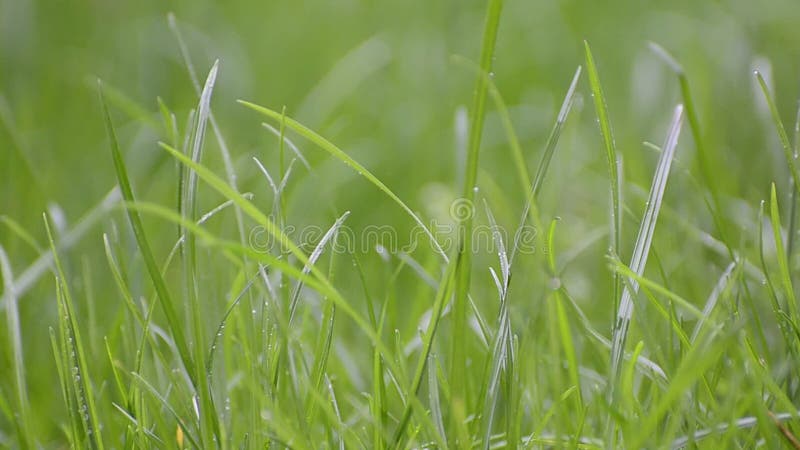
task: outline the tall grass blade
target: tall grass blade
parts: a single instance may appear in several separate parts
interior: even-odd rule
[[[789,220],[787,245],[786,251],[790,266],[791,267],[791,261],[794,254],[794,243],[797,232],[797,218],[798,196],[798,189],[792,189],[791,196],[791,203]],[[799,105],[795,121],[794,129],[793,144],[793,157],[796,161],[800,156],[800,107]],[[792,179],[792,183],[794,186],[794,179]]]
[[[220,426],[209,383],[206,356],[206,340],[201,312],[202,307],[199,296],[198,265],[196,254],[195,234],[188,233],[185,228],[181,228],[181,236],[185,237],[182,251],[185,302],[188,306],[193,340],[193,358],[196,365],[197,394],[200,402],[201,434],[206,445],[220,440]],[[217,60],[210,70],[201,93],[191,137],[190,155],[193,162],[200,163],[204,144],[206,128],[210,112],[210,102],[219,67]],[[193,222],[197,221],[198,197],[198,175],[185,166],[182,178],[185,184],[180,185],[181,195],[179,206],[181,215],[189,221]]]
[[[519,249],[520,240],[523,236],[522,232],[527,217],[534,206],[548,170],[562,131],[574,102],[576,89],[582,70],[581,66],[578,66],[563,101],[555,123],[549,134],[544,151],[540,160],[532,185],[526,187],[529,191],[525,206],[514,239],[514,241],[509,260],[512,264]],[[539,230],[545,229],[539,224],[535,224]]]
[[[610,180],[611,204],[610,218],[611,230],[611,250],[616,254],[620,253],[622,220],[621,211],[621,175],[619,171],[620,164],[608,114],[607,104],[602,88],[592,52],[587,41],[584,41],[585,56],[588,74],[597,117],[606,152],[607,166]],[[613,293],[616,310],[620,307],[617,303],[620,287],[620,279],[615,276]]]
[[[183,322],[179,317],[176,306],[171,296],[155,260],[138,211],[129,209],[127,214],[146,267],[159,299],[184,367],[193,384],[197,388],[196,372],[195,367],[185,335]],[[103,97],[102,85],[101,83],[99,89],[107,133],[110,141],[110,146],[119,186],[123,199],[127,202],[134,203],[135,199],[125,164],[106,102]]]
[[[307,423],[314,423],[314,421],[317,403],[312,396],[312,392],[320,392],[323,387],[323,383],[328,364],[333,336],[333,332],[336,316],[336,304],[332,301],[326,298],[325,307],[321,320],[321,328],[318,338],[315,353],[315,362],[311,377],[311,391],[306,399],[305,406]]]
[[[445,304],[453,294],[455,271],[456,264],[450,263],[447,267],[447,271],[440,284],[435,297],[431,318],[422,340],[423,346],[408,392],[410,396],[416,396],[421,384],[422,380],[442,313]],[[404,411],[400,419],[392,441],[392,448],[399,449],[413,410],[413,402],[410,397],[406,403]]]
[[[490,369],[485,396],[482,405],[478,410],[483,413],[483,434],[482,441],[484,450],[489,450],[497,403],[500,392],[501,373],[505,368],[506,372],[513,361],[509,360],[511,345],[511,325],[507,298],[511,275],[511,266],[507,254],[500,229],[488,205],[485,204],[486,213],[490,224],[494,244],[497,248],[500,270],[499,278],[492,268],[490,269],[497,286],[500,304],[497,322],[499,328],[495,334],[490,354]]]
[[[800,192],[800,170],[797,163],[797,156],[791,144],[777,108],[767,85],[761,73],[756,70],[755,76],[759,84],[770,111],[773,121],[775,125],[788,167],[790,171],[795,189]]]
[[[783,290],[791,320],[794,324],[800,324],[800,314],[798,310],[797,298],[794,292],[788,261],[783,242],[783,236],[781,230],[780,215],[775,184],[772,182],[770,194],[770,218],[776,250],[781,285]]]
[[[70,365],[66,346],[59,344],[59,340],[63,344],[67,342],[65,331],[65,327],[59,321],[59,332],[57,337],[56,332],[51,326],[49,329],[50,339],[52,348],[61,391],[65,404],[69,418],[69,430],[63,430],[72,447],[77,447],[81,434],[82,427],[81,418],[76,405],[76,400],[74,390],[70,388],[71,380],[68,374],[71,373]],[[57,295],[60,295],[60,288],[57,282],[56,287]]]
[[[0,303],[5,304],[8,339],[10,346],[11,363],[13,370],[13,385],[16,397],[16,411],[14,420],[17,431],[20,447],[25,449],[36,447],[36,442],[31,429],[30,407],[25,374],[25,365],[17,294],[10,261],[4,249],[0,244],[0,275],[2,275],[3,294],[0,298]]]
[[[441,407],[441,402],[439,392],[439,384],[437,374],[437,359],[436,354],[430,353],[428,364],[428,387],[429,405],[431,417],[441,439],[440,445],[444,448],[448,448],[446,433]]]
[[[48,219],[45,214],[44,222],[51,250],[54,256],[56,279],[58,289],[59,323],[62,330],[62,338],[61,349],[66,355],[66,361],[69,372],[65,373],[66,377],[71,377],[74,395],[77,403],[71,406],[78,407],[77,413],[80,417],[87,446],[94,449],[101,450],[105,447],[101,435],[101,426],[94,397],[94,389],[89,378],[89,372],[86,353],[79,328],[74,305],[66,280],[66,276],[59,258],[53,236],[51,232]]]
[[[450,381],[451,391],[451,427],[457,440],[452,444],[459,447],[468,445],[467,427],[464,422],[469,406],[468,391],[465,377],[460,374],[467,374],[467,356],[468,328],[467,315],[472,265],[472,237],[474,214],[474,207],[481,141],[486,110],[486,99],[489,85],[481,73],[492,74],[493,58],[503,4],[503,0],[490,0],[486,11],[480,57],[479,61],[480,73],[476,78],[470,114],[464,184],[461,192],[462,200],[468,207],[467,213],[459,217],[458,228],[457,254],[455,260],[456,265],[454,273],[455,287],[453,302],[451,361],[450,368],[452,377]]]
[[[215,118],[212,111],[209,108],[208,115],[208,119],[218,143],[222,157],[228,183],[234,190],[238,190],[237,183],[237,177],[229,149]],[[167,17],[168,25],[174,36],[178,44],[181,56],[185,64],[194,88],[198,95],[202,95],[201,87],[185,41],[179,28],[174,14],[169,13]],[[245,230],[241,214],[237,208],[236,212],[237,224],[241,240],[243,244],[246,242]]]
[[[697,161],[705,187],[710,191],[712,206],[708,208],[710,212],[730,258],[736,260],[734,251],[727,238],[728,233],[721,215],[722,211],[722,206],[720,198],[718,177],[714,175],[712,162],[714,158],[707,148],[701,130],[697,112],[689,85],[689,81],[682,66],[662,47],[657,44],[650,42],[650,49],[667,64],[673,72],[677,75],[686,116],[695,145]]]
[[[653,179],[645,213],[641,223],[630,264],[631,270],[639,276],[643,275],[647,260],[670,169],[680,133],[683,116],[683,105],[678,105],[675,110],[666,140]],[[612,337],[611,360],[611,373],[610,398],[614,399],[614,393],[622,364],[629,325],[633,314],[633,297],[638,289],[638,283],[632,279],[630,288],[624,288],[617,313]]]

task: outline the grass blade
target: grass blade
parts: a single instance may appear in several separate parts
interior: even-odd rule
[[[356,171],[383,192],[407,213],[425,233],[434,247],[435,251],[441,255],[444,260],[448,260],[447,256],[430,230],[420,217],[411,210],[395,193],[363,166],[348,155],[342,150],[331,142],[299,122],[283,114],[250,102],[239,99],[239,103],[279,123],[283,122],[285,126],[293,130]]]
[[[454,275],[455,285],[453,304],[451,360],[450,369],[452,376],[450,381],[451,391],[451,428],[456,439],[452,445],[459,446],[467,446],[469,441],[468,431],[464,422],[469,406],[467,394],[466,377],[461,375],[467,373],[467,320],[468,300],[472,267],[472,236],[474,213],[474,206],[480,149],[486,110],[486,100],[488,89],[487,79],[482,76],[483,73],[491,74],[495,47],[503,4],[503,0],[490,0],[486,11],[480,57],[479,61],[480,71],[476,79],[469,121],[469,134],[467,144],[467,154],[464,183],[462,190],[462,200],[468,207],[467,213],[458,218],[458,236]]]
[[[197,386],[196,371],[185,335],[183,323],[180,319],[175,305],[155,260],[138,211],[128,209],[128,217],[147,269],[149,275],[156,291],[180,356],[185,369],[196,388]],[[121,193],[124,200],[131,203],[135,202],[134,194],[129,180],[127,171],[107,105],[103,97],[102,83],[99,89],[101,102],[113,160]]]
[[[72,377],[74,393],[77,402],[74,406],[78,408],[78,413],[80,417],[87,444],[91,448],[100,450],[104,448],[94,395],[94,389],[90,381],[86,354],[80,332],[73,302],[62,266],[58,256],[54,239],[50,229],[49,222],[45,214],[44,221],[51,250],[54,256],[59,307],[59,322],[62,329],[62,349],[67,355],[67,363],[70,371],[64,375]]]
[[[510,359],[511,339],[511,324],[509,316],[509,309],[507,297],[511,274],[511,269],[501,232],[489,207],[485,204],[486,211],[492,231],[493,243],[497,247],[501,274],[498,278],[493,269],[490,269],[497,285],[500,304],[497,322],[498,330],[495,334],[490,354],[490,371],[482,406],[477,409],[483,413],[483,450],[488,450],[490,445],[496,406],[500,392],[501,371],[505,370],[507,375],[512,363]]]
[[[720,277],[708,298],[702,313],[702,317],[695,326],[690,339],[693,343],[697,339],[704,325],[713,311],[720,297],[729,286],[731,281],[733,280],[732,274],[734,270],[739,267],[735,262],[731,262]]]
[[[641,276],[645,269],[659,212],[682,124],[683,114],[682,105],[678,105],[675,110],[664,147],[653,179],[645,213],[638,233],[630,266],[634,273]],[[638,289],[638,283],[633,279],[631,283],[632,289],[626,287],[619,303],[619,307],[612,337],[610,398],[614,398],[615,385],[619,377],[622,364],[629,325],[633,314],[633,297]]]
[[[619,168],[621,163],[617,153],[616,146],[612,133],[606,102],[593,56],[588,43],[584,40],[585,56],[588,74],[597,117],[606,152],[607,163],[610,181],[611,203],[610,217],[611,221],[611,249],[615,254],[619,254],[620,247],[622,219],[621,214],[621,182]],[[620,285],[619,279],[615,277],[614,286],[614,296],[615,308],[618,308],[617,301]]]
[[[8,339],[10,346],[10,352],[14,376],[13,381],[14,390],[16,395],[16,410],[14,420],[17,430],[20,448],[35,448],[36,442],[31,429],[30,410],[25,374],[25,367],[22,338],[17,295],[10,262],[4,248],[0,244],[0,275],[2,275],[3,289],[3,294],[0,298],[0,303],[5,304]]]
[[[786,131],[782,122],[776,105],[771,95],[768,87],[764,79],[760,73],[756,70],[755,75],[771,113],[773,121],[775,125],[788,167],[792,177],[794,187],[800,192],[800,170],[797,165],[797,157],[791,144]]]
[[[196,251],[195,235],[181,228],[180,233],[184,238],[182,252],[185,302],[188,306],[193,342],[193,356],[196,371],[197,391],[200,402],[201,433],[203,442],[207,444],[220,441],[220,425],[210,388],[206,357],[206,340],[201,313],[202,308],[199,297],[198,266]],[[218,61],[216,61],[210,70],[201,93],[191,137],[191,160],[199,164],[202,157],[206,128],[210,112],[210,102],[218,71]],[[181,195],[178,207],[182,216],[193,223],[197,220],[198,198],[198,174],[184,165],[184,172],[180,179],[185,183],[180,186]]]
[[[313,266],[322,254],[328,242],[335,237],[339,229],[350,214],[350,211],[345,211],[326,232],[320,240],[310,255],[307,262],[302,271],[305,276],[311,272],[311,266]],[[298,282],[292,293],[290,302],[289,319],[289,325],[291,325],[296,309],[301,290],[303,285],[302,282]]]
[[[791,320],[796,324],[800,323],[800,314],[798,311],[797,299],[794,292],[787,258],[783,242],[783,236],[781,231],[780,216],[775,184],[772,182],[770,194],[770,218],[776,250],[781,285],[783,288]]]
[[[574,102],[577,85],[582,69],[579,65],[576,71],[563,101],[555,123],[549,135],[539,164],[532,185],[525,188],[530,190],[528,196],[516,233],[509,260],[512,264],[519,248],[520,240],[523,235],[522,231],[527,217],[534,206],[548,170],[558,142],[570,111]],[[545,229],[541,224],[533,224],[539,229]]]
[[[198,80],[195,69],[190,56],[187,45],[179,28],[174,14],[169,13],[167,17],[168,25],[174,36],[178,44],[181,56],[185,64],[194,88],[197,94],[202,96],[201,86]],[[212,111],[209,109],[208,114],[208,118],[220,149],[228,183],[236,191],[238,191],[237,182],[237,177],[230,152]],[[241,212],[237,207],[235,212],[240,239],[242,244],[246,244],[246,238],[243,219]]]
[[[695,144],[697,161],[704,184],[708,189],[711,195],[712,206],[709,210],[730,258],[736,260],[735,254],[727,238],[728,233],[721,215],[722,209],[719,192],[719,182],[714,174],[711,161],[715,160],[707,147],[703,138],[697,113],[687,77],[682,66],[663,48],[657,44],[651,42],[650,47],[653,52],[664,61],[677,76],[679,83],[687,121]]]
[[[281,229],[252,203],[207,168],[194,162],[184,154],[164,143],[160,143],[161,147],[175,158],[195,171],[201,179],[227,199],[230,200],[246,214],[264,228],[267,233],[275,239],[304,265],[309,265],[311,278],[305,277],[296,269],[282,260],[276,258],[266,253],[257,251],[249,246],[227,243],[215,238],[209,233],[189,222],[183,220],[180,216],[176,217],[171,211],[152,205],[146,206],[150,211],[190,228],[192,232],[200,234],[210,242],[231,249],[235,249],[239,253],[244,253],[249,257],[277,267],[310,285],[314,281],[314,287],[330,297],[344,313],[351,317],[360,330],[368,336],[373,344],[378,345],[384,356],[391,355],[380,341],[374,328],[370,327],[367,323],[333,286],[328,278],[313,265],[299,247],[291,241]],[[141,207],[141,203],[128,203],[126,207],[134,209]]]
[[[415,396],[420,388],[425,369],[430,355],[434,337],[439,324],[444,306],[447,301],[453,293],[456,264],[452,263],[447,266],[448,270],[441,282],[437,291],[430,320],[423,338],[423,348],[416,367],[409,390],[409,395]],[[402,438],[408,425],[413,408],[413,402],[409,397],[393,438],[392,448],[399,449],[401,445]]]

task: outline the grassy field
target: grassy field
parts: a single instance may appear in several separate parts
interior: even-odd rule
[[[0,448],[711,448],[800,448],[800,308],[797,301],[800,114],[800,10],[794,1],[649,2],[391,1],[338,0],[74,2],[0,0]]]

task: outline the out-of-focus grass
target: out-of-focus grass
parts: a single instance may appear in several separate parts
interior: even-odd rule
[[[462,58],[478,61],[487,1],[279,1],[71,2],[0,0],[0,242],[3,258],[0,364],[0,446],[21,447],[29,438],[46,447],[63,446],[81,425],[60,393],[56,360],[69,372],[69,333],[58,334],[61,354],[53,355],[49,329],[77,324],[96,406],[105,445],[175,445],[175,423],[186,421],[186,445],[218,438],[227,446],[297,438],[307,418],[349,445],[388,446],[404,413],[411,420],[401,442],[462,445],[464,436],[523,439],[538,429],[537,446],[563,434],[601,440],[623,436],[627,444],[660,445],[720,424],[739,426],[756,416],[756,432],[720,433],[718,445],[787,442],[770,414],[790,413],[798,404],[796,305],[789,304],[798,263],[792,247],[796,224],[787,158],[797,144],[795,125],[800,83],[800,9],[790,0],[760,4],[744,1],[655,3],[505,0],[490,78],[503,102],[488,99],[477,174],[476,227],[491,225],[484,200],[499,228],[513,231],[529,197],[519,180],[536,171],[570,79],[584,59],[584,39],[591,44],[621,165],[620,227],[609,229],[610,202],[606,150],[585,74],[535,204],[534,214],[552,230],[539,229],[534,252],[517,255],[502,302],[488,267],[502,280],[496,255],[483,249],[471,261],[469,324],[453,323],[448,311],[433,339],[425,376],[417,372],[423,313],[453,293],[446,264],[420,232],[413,217],[373,184],[378,179],[426,225],[452,223],[451,204],[464,193],[467,136],[458,125],[458,108],[470,107],[476,74]],[[182,227],[143,211],[143,226],[172,297],[197,303],[165,321],[125,211],[101,202],[117,183],[95,81],[101,79],[136,198],[178,212],[179,163],[157,145],[159,140],[181,150],[199,97],[166,16],[173,11],[200,84],[217,58],[221,67],[210,105],[230,155],[238,190],[279,224],[321,230],[303,249],[307,255],[334,221],[350,210],[344,225],[357,234],[372,226],[392,226],[402,247],[414,233],[421,245],[408,256],[385,242],[390,258],[373,250],[323,255],[313,266],[290,329],[287,309],[295,281],[285,270],[268,289],[255,268],[258,256],[242,253],[255,223],[227,206],[202,225],[240,265],[220,256],[222,249],[198,237],[196,261],[179,249],[171,266],[162,266]],[[666,373],[666,384],[645,375],[653,366],[614,360],[613,377],[609,347],[618,294],[633,281],[617,259],[629,264],[660,150],[643,142],[663,143],[674,105],[686,102],[689,123],[685,123],[635,306],[626,351],[640,353]],[[170,370],[180,366],[172,347],[176,326],[194,340],[219,343],[210,389],[221,423],[194,428],[189,383]],[[331,142],[375,176],[368,180],[298,134],[294,120]],[[228,181],[217,133],[209,125],[201,164]],[[296,144],[310,165],[295,162],[277,198],[252,158],[262,161],[278,187],[294,155],[281,136]],[[232,198],[200,182],[194,219]],[[685,300],[701,310],[715,286],[721,286],[714,313],[692,334],[697,321],[678,305]],[[41,213],[48,212],[63,271],[57,293]],[[681,63],[691,94],[691,106],[673,69],[650,47],[654,41]],[[454,374],[451,361],[450,335],[462,336],[468,374]],[[336,301],[346,301],[383,339],[357,332]],[[260,125],[264,118],[235,102],[238,98],[271,108],[278,137]],[[486,399],[497,408],[492,419],[469,416]],[[314,427],[297,446],[316,447],[324,434]],[[273,415],[296,395],[292,418]],[[76,313],[58,317],[69,293]],[[607,380],[618,383],[618,396],[605,398]],[[770,200],[768,219],[759,219],[760,201]],[[211,340],[228,312],[227,334]],[[418,403],[408,403],[412,380],[419,388]],[[119,273],[112,277],[102,235]],[[495,337],[505,325],[511,319],[505,345]],[[758,68],[774,110],[752,72]],[[264,420],[278,428],[253,435]],[[330,323],[329,341],[313,333]],[[62,373],[62,389],[69,391],[72,373]],[[304,261],[288,260],[300,277]],[[132,426],[132,418],[152,425],[146,430]],[[697,159],[698,137],[708,166]],[[465,400],[450,402],[453,386]],[[662,440],[639,433],[658,429]],[[451,425],[463,413],[468,426]],[[269,397],[249,404],[256,391]],[[163,124],[174,113],[175,130]],[[775,132],[780,119],[788,134]]]

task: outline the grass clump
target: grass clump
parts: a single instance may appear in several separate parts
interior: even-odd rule
[[[224,59],[212,63],[203,85],[191,55],[195,50],[172,13],[165,24],[177,41],[176,60],[191,80],[192,106],[175,110],[176,98],[159,98],[152,109],[101,82],[98,121],[106,125],[96,162],[106,196],[72,225],[55,203],[43,220],[45,240],[12,211],[0,217],[0,269],[5,330],[0,345],[8,368],[0,370],[0,448],[475,448],[800,448],[796,434],[800,396],[800,315],[795,291],[796,275],[797,124],[793,143],[786,130],[770,79],[757,72],[753,85],[765,108],[738,111],[764,120],[765,151],[777,153],[754,202],[748,192],[731,190],[698,95],[689,73],[662,46],[649,46],[678,82],[662,78],[660,87],[676,94],[655,105],[646,133],[662,133],[665,143],[632,148],[630,134],[641,132],[624,113],[613,78],[612,54],[583,40],[584,67],[571,62],[546,118],[538,125],[505,83],[504,22],[519,25],[514,2],[487,1],[477,64],[462,56],[449,57],[455,74],[475,82],[465,128],[457,119],[455,141],[464,143],[462,159],[441,148],[395,155],[382,127],[423,133],[430,109],[409,99],[411,107],[374,114],[392,118],[363,125],[361,89],[388,92],[369,83],[396,70],[388,34],[364,38],[311,90],[297,115],[248,100],[231,101]],[[448,176],[433,177],[416,201],[417,175],[438,164],[446,168]],[[34,324],[29,303],[53,313]],[[455,104],[470,97],[459,80]],[[3,123],[14,129],[13,117],[4,111]],[[14,132],[21,155],[26,145]],[[457,105],[445,106],[449,121]]]

